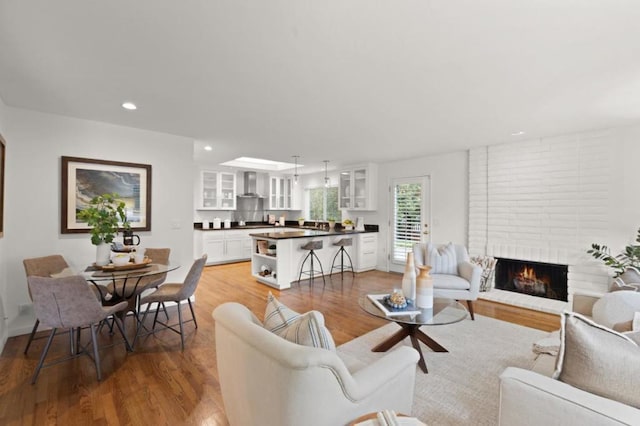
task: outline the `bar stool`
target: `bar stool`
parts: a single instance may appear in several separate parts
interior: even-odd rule
[[[321,272],[323,281],[323,285],[326,285],[324,274],[321,263],[319,259],[315,253],[315,250],[319,250],[323,248],[323,240],[317,241],[310,241],[304,245],[300,247],[303,250],[308,250],[309,252],[305,257],[301,265],[298,281],[299,285],[303,274],[310,275],[310,286],[313,282],[315,269],[314,268],[314,258],[316,259]],[[307,259],[310,259],[310,270],[303,270]]]
[[[344,248],[348,246],[352,246],[353,242],[353,238],[343,238],[333,243],[334,246],[339,246],[340,248],[336,253],[333,259],[331,269],[331,275],[334,269],[340,269],[341,279],[345,270],[351,270],[353,277],[355,275],[351,258],[349,254]],[[340,265],[334,266],[338,255],[340,255]],[[349,263],[349,265],[345,265],[345,261],[344,257],[346,253]]]

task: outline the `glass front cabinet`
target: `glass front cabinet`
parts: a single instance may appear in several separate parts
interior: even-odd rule
[[[201,171],[201,198],[200,209],[205,210],[234,210],[236,207],[236,177],[235,173],[228,172],[208,171]]]
[[[341,209],[354,210],[374,210],[377,208],[376,203],[376,191],[377,169],[375,164],[369,164],[364,166],[355,167],[341,171],[339,181],[339,206]]]
[[[297,192],[293,182],[293,178],[290,176],[270,176],[269,195],[269,210],[295,210],[299,209]]]

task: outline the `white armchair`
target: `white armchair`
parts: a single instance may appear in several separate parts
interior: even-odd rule
[[[232,426],[244,426],[268,424],[285,426],[290,425],[344,425],[366,413],[390,409],[410,415],[413,398],[414,383],[418,354],[413,348],[401,347],[391,352],[372,364],[352,373],[334,351],[299,345],[288,341],[263,328],[262,323],[243,305],[236,303],[225,303],[214,309],[216,351],[218,375],[227,418]]]
[[[475,320],[472,302],[476,300],[479,292],[482,270],[480,266],[472,264],[467,251],[465,247],[461,245],[453,245],[455,253],[455,259],[457,263],[455,270],[456,274],[439,273],[437,271],[429,273],[433,277],[434,297],[440,297],[458,300],[466,300],[467,304],[472,320]],[[413,246],[414,260],[416,267],[422,265],[431,265],[428,254],[429,247],[437,247],[437,245],[431,245],[424,243],[418,243]]]

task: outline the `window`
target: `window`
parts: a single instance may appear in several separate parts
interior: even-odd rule
[[[319,188],[313,188],[309,190],[309,216],[310,220],[327,220],[330,218],[340,223],[342,211],[338,207],[338,187],[333,187],[325,188],[324,186]]]

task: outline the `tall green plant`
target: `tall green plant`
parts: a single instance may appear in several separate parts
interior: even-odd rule
[[[640,268],[640,229],[638,229],[636,239],[636,245],[630,245],[626,246],[623,252],[616,255],[612,255],[609,247],[594,243],[591,245],[591,249],[586,252],[597,259],[603,261],[605,265],[611,267],[614,271],[616,277],[620,275],[629,267]]]
[[[92,244],[97,245],[103,243],[111,243],[117,234],[121,222],[124,229],[130,229],[130,225],[126,218],[125,203],[117,198],[120,196],[116,193],[111,193],[95,197],[91,200],[87,208],[77,213],[78,219],[87,223],[91,227],[91,240]]]

